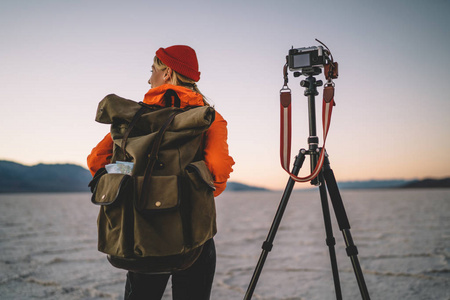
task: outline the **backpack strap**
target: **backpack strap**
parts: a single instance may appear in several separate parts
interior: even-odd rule
[[[170,124],[171,124],[176,115],[184,111],[182,109],[171,114],[162,126],[158,132],[153,143],[151,150],[148,156],[149,158],[147,165],[145,170],[143,183],[142,187],[141,198],[149,192],[148,189],[150,186],[150,182],[152,174],[155,164],[158,160],[159,149],[161,145],[163,137]],[[143,203],[143,201],[139,201],[139,203]],[[136,207],[140,208],[139,205]]]
[[[121,146],[123,152],[123,156],[125,160],[126,158],[126,146],[129,135],[139,119],[142,115],[147,109],[147,107],[142,105],[141,107],[136,113],[133,117],[129,124],[127,129],[123,136]]]

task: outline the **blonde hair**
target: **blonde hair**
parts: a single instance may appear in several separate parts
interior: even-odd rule
[[[188,88],[201,95],[205,106],[211,106],[208,102],[206,97],[201,93],[197,86],[195,81],[189,78],[178,73],[172,69],[172,74],[170,78],[170,83],[174,85],[183,86]],[[154,67],[159,70],[163,71],[169,67],[163,63],[156,55],[154,58]]]

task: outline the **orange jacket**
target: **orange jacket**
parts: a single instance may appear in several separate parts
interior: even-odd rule
[[[227,140],[227,123],[220,114],[216,112],[214,121],[206,132],[204,142],[204,157],[206,164],[213,176],[216,189],[213,196],[217,196],[225,190],[227,181],[234,165],[234,160],[229,156]],[[177,92],[182,108],[189,106],[199,106],[204,105],[202,96],[185,87],[175,86],[166,84],[156,88],[150,89],[144,97],[143,102],[150,105],[156,105],[165,106],[164,95],[169,88]],[[109,132],[96,147],[92,149],[91,153],[87,158],[87,164],[93,176],[96,171],[109,163],[113,152],[113,142]]]

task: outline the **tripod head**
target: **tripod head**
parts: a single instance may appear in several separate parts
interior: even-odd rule
[[[322,71],[320,67],[307,67],[309,68],[304,68],[300,71],[296,71],[293,73],[294,77],[298,77],[302,75],[307,76],[316,76],[322,73]]]

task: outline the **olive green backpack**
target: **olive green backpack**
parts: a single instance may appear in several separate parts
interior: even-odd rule
[[[179,97],[170,89],[165,96],[167,108],[155,107],[122,98],[115,95],[108,95],[99,104],[96,117],[97,122],[111,125],[111,134],[114,144],[111,166],[116,167],[131,162],[133,167],[120,173],[107,172],[104,168],[97,172],[90,184],[93,203],[100,206],[98,221],[98,250],[106,254],[112,266],[136,272],[149,273],[171,273],[185,269],[192,265],[200,254],[204,243],[216,234],[216,217],[213,193],[214,188],[213,179],[203,160],[202,150],[202,136],[214,120],[215,112],[212,107],[205,106],[183,109],[172,106],[179,106]]]

